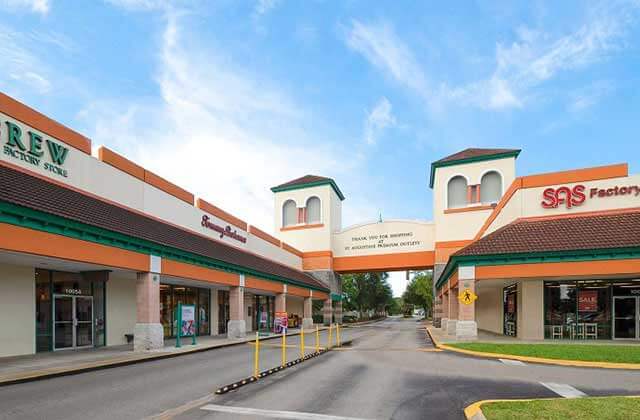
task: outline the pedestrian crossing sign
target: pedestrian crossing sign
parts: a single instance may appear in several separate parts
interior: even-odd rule
[[[474,292],[467,288],[465,288],[458,296],[459,301],[464,304],[469,305],[475,302],[476,301],[478,297]]]

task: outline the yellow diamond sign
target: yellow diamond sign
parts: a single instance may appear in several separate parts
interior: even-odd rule
[[[458,296],[458,298],[460,302],[466,305],[469,305],[475,302],[478,298],[478,297],[474,292],[467,288],[466,287]]]

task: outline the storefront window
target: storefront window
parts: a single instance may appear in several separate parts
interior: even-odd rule
[[[219,290],[218,293],[218,334],[227,334],[227,325],[230,317],[229,296],[229,292],[227,291]]]
[[[274,316],[274,312],[273,312],[275,305],[275,298],[271,296],[256,295],[254,304],[256,317],[255,318],[255,325],[257,325],[257,331],[269,331],[272,325]]]
[[[36,343],[36,351],[39,352],[52,350],[52,345],[51,341],[52,337],[52,317],[51,294],[51,280],[50,271],[36,269],[35,273],[36,281]]]
[[[611,283],[604,281],[588,280],[590,281],[557,282],[544,282],[545,338],[556,339],[611,339],[612,315],[612,288]]]
[[[517,285],[514,284],[503,289],[503,308],[504,320],[503,324],[504,334],[510,336],[517,336]]]
[[[161,323],[163,327],[164,336],[167,337],[171,336],[173,322],[173,315],[172,290],[170,285],[160,284],[160,313]]]
[[[108,279],[108,272],[101,271],[77,273],[35,269],[36,352],[87,347],[97,347],[106,345],[106,329],[105,306],[106,302],[105,283]]]
[[[210,318],[209,320],[210,312],[210,291],[207,289],[198,289],[198,330],[200,335],[210,335]]]
[[[196,305],[197,323],[197,335],[206,335],[210,334],[210,289],[162,284],[160,286],[160,316],[165,337],[175,337],[177,328],[176,315],[176,310],[179,304],[192,305]]]

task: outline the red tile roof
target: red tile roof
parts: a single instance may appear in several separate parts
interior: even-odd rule
[[[640,210],[631,210],[606,213],[578,215],[555,217],[520,219],[513,222],[480,239],[457,252],[452,256],[475,256],[526,253],[560,252],[565,251],[607,249],[640,247]]]
[[[469,148],[445,157],[433,163],[451,162],[466,159],[478,157],[495,155],[507,153],[519,153],[521,149],[514,149],[480,148]]]
[[[328,291],[327,287],[308,274],[277,262],[199,235],[178,227],[174,226],[78,192],[0,165],[0,201],[6,202],[122,234],[185,251],[226,263],[297,282]]]

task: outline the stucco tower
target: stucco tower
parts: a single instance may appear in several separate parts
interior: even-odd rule
[[[521,150],[516,149],[489,149],[469,148],[431,163],[430,186],[433,190],[433,214],[435,225],[436,254],[434,268],[434,293],[435,299],[434,324],[454,334],[459,330],[462,337],[467,332],[473,336],[477,327],[474,321],[468,324],[458,318],[458,288],[453,288],[440,298],[435,292],[435,285],[440,277],[451,255],[473,241],[478,232],[504,194],[506,187],[515,180],[515,161]]]
[[[274,223],[276,235],[283,241],[303,252],[303,269],[311,273],[318,279],[329,287],[331,291],[331,298],[324,306],[325,323],[333,321],[342,322],[342,290],[340,276],[333,271],[332,233],[341,229],[342,209],[342,202],[345,198],[334,180],[330,178],[313,175],[307,175],[271,188],[274,193],[275,207]],[[312,320],[304,320],[308,323]]]

